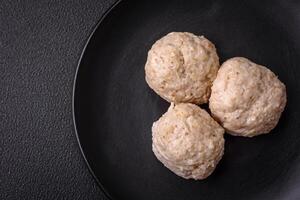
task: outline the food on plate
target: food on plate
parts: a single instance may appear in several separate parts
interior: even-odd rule
[[[212,83],[216,76],[219,68],[219,59],[214,44],[203,36],[197,36],[191,33],[185,32],[171,32],[157,41],[154,44],[148,53],[148,57],[145,67],[146,81],[150,87],[159,95],[166,100],[170,102],[180,103],[181,102],[187,102],[197,104],[207,103],[211,92]]]
[[[152,148],[154,153],[158,159],[160,161],[169,169],[179,176],[188,179],[192,178],[198,180],[204,179],[211,174],[222,157],[224,152],[224,129],[204,110],[194,104],[186,103],[174,104],[172,103],[167,112],[157,121],[153,123],[152,132],[152,141],[153,139]]]
[[[247,59],[242,57],[236,57],[230,59],[223,63],[216,78],[213,83],[211,96],[209,102],[209,107],[213,116],[226,130],[229,133],[236,136],[242,136],[251,137],[262,134],[269,133],[277,124],[286,104],[286,90],[285,86],[277,77],[274,73],[265,67],[254,63]]]

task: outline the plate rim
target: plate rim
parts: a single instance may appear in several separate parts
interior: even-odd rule
[[[104,196],[110,200],[114,200],[113,199],[110,194],[106,191],[105,187],[103,186],[101,182],[95,174],[89,163],[88,159],[87,159],[83,150],[82,145],[80,141],[76,123],[75,110],[75,98],[76,88],[78,76],[79,69],[82,63],[82,60],[85,54],[87,48],[90,43],[90,42],[96,31],[114,8],[122,2],[122,0],[116,0],[104,13],[97,22],[92,29],[92,30],[89,35],[81,52],[79,59],[78,59],[74,77],[73,79],[72,98],[72,118],[74,129],[75,134],[78,146],[80,150],[81,154],[88,169],[93,178],[102,192],[103,192]]]

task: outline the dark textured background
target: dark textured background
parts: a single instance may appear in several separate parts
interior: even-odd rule
[[[88,170],[81,155],[75,136],[72,119],[72,92],[73,80],[78,60],[87,39],[98,20],[115,0],[71,0],[59,1],[41,0],[37,1],[31,0],[2,0],[0,4],[0,132],[0,198],[9,200],[18,199],[70,199],[74,200],[81,199],[104,199],[102,194]]]

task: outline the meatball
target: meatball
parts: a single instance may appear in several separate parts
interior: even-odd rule
[[[262,134],[269,133],[277,124],[286,104],[286,89],[284,84],[278,79],[274,73],[265,67],[254,63],[245,58],[240,57],[236,57],[230,59],[223,63],[213,84],[212,89],[212,93],[209,102],[210,109],[214,118],[221,123],[228,133],[237,136],[242,136],[251,137]]]
[[[152,47],[148,53],[148,57],[145,67],[146,81],[150,87],[159,95],[167,101],[176,103],[185,102],[200,104],[207,103],[211,92],[210,88],[219,68],[219,59],[214,44],[213,44],[203,36],[197,36],[191,33],[183,32],[172,32],[157,41]]]
[[[188,179],[192,178],[197,180],[204,179],[211,174],[222,157],[224,152],[224,129],[204,110],[193,104],[187,103],[182,103],[180,104],[171,104],[168,110],[158,121],[154,122],[152,129],[152,141],[153,139],[152,148],[154,153],[158,159],[160,161],[169,169],[179,176]]]

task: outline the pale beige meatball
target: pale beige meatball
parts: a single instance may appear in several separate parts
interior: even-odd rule
[[[146,80],[148,84],[156,93],[169,102],[188,102],[198,104],[207,103],[210,95],[212,82],[216,77],[219,66],[219,59],[214,45],[203,36],[197,36],[191,33],[183,32],[172,32],[162,38],[156,42],[148,53],[147,61],[145,66]]]
[[[284,84],[278,79],[274,73],[265,67],[254,63],[247,59],[240,57],[232,58],[223,63],[213,84],[209,105],[211,111],[214,118],[221,123],[228,133],[238,136],[245,136],[250,137],[262,134],[269,133],[277,124],[286,104],[286,89]]]
[[[193,104],[187,103],[176,104],[178,105],[171,104],[168,110],[158,121],[154,122],[152,129],[152,148],[155,155],[163,164],[177,175],[187,179],[191,178],[197,180],[204,179],[211,174],[222,157],[224,152],[224,137],[223,139],[224,130],[206,111]]]

